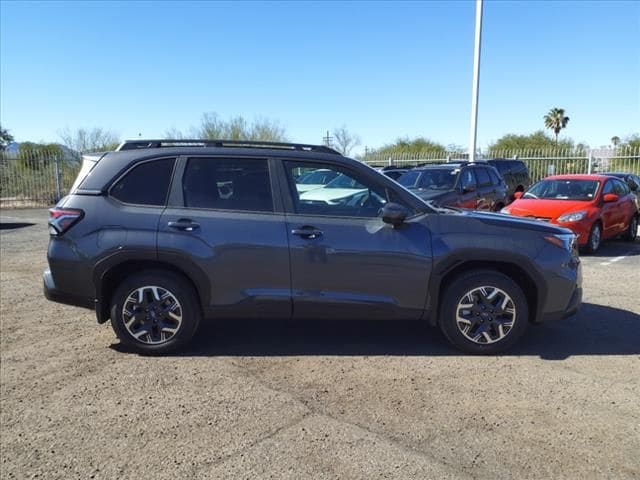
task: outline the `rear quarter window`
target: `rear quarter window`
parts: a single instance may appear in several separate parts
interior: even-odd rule
[[[174,158],[168,158],[149,161],[136,165],[114,184],[110,191],[110,196],[115,199],[123,203],[140,205],[161,206],[165,206],[167,197],[175,160]]]

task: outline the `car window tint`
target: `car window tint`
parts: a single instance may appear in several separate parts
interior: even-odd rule
[[[294,206],[296,213],[314,215],[353,217],[378,217],[381,212],[381,208],[389,201],[399,202],[399,199],[381,185],[371,182],[352,170],[337,166],[304,162],[286,161],[285,166],[291,187]],[[301,171],[312,171],[320,169],[329,169],[336,173],[335,178],[325,185],[310,185],[299,182],[297,174]]]
[[[273,204],[270,179],[267,160],[202,158],[190,158],[187,163],[182,183],[185,206],[195,208],[266,212],[273,212]]]
[[[473,169],[475,170],[478,186],[482,187],[491,185],[491,180],[488,172],[486,168],[481,167]]]
[[[476,181],[475,176],[471,168],[467,168],[462,171],[460,178],[460,183],[463,188],[476,188]]]
[[[614,183],[613,187],[614,189],[614,193],[618,194],[620,196],[624,196],[631,192],[629,192],[628,186],[621,181],[619,180],[615,180],[613,181]]]
[[[612,180],[608,180],[605,184],[605,185],[602,191],[602,194],[614,193],[614,187],[613,182]]]
[[[497,173],[494,169],[489,168],[488,171],[491,179],[491,183],[494,185],[498,185],[502,182],[501,181]]]
[[[134,167],[111,188],[110,192],[110,196],[124,203],[142,205],[162,206],[165,205],[175,160],[174,158],[170,158],[144,162]]]

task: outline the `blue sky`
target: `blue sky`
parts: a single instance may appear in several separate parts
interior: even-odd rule
[[[35,3],[2,1],[0,8],[0,121],[19,140],[56,141],[60,129],[98,126],[114,130],[123,138],[162,136],[171,126],[183,130],[197,124],[203,112],[217,112],[222,116],[268,117],[279,120],[294,141],[320,143],[325,131],[344,124],[362,137],[363,146],[377,147],[400,136],[425,136],[444,144],[468,144],[475,2],[461,1],[412,3],[392,2],[257,3],[139,2],[57,2]],[[510,2],[485,0],[478,139],[482,147],[506,133],[529,133],[543,126],[542,116],[552,107],[564,107],[571,119],[565,135],[594,146],[607,144],[613,135],[624,136],[640,130],[640,2]]]

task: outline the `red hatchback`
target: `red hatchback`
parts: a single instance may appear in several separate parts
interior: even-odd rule
[[[515,202],[502,209],[502,213],[518,216],[534,218],[571,229],[577,236],[578,245],[585,248],[589,253],[595,252],[599,247],[602,240],[615,237],[622,234],[628,241],[633,241],[636,237],[639,213],[638,200],[625,183],[619,179],[603,175],[560,175],[548,177],[536,183],[523,194],[517,192]]]

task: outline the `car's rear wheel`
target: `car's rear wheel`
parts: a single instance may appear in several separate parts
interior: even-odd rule
[[[201,315],[198,300],[193,288],[179,276],[169,272],[148,270],[138,273],[126,278],[113,295],[111,306],[111,324],[117,336],[123,344],[139,353],[166,353],[183,347],[190,341],[198,327]]]
[[[632,242],[636,239],[638,226],[638,215],[633,215],[630,221],[629,226],[624,235],[624,239],[628,241]]]
[[[509,277],[501,273],[488,270],[469,272],[457,278],[447,287],[442,298],[441,314],[439,320],[440,327],[447,339],[457,348],[467,353],[478,354],[493,354],[501,352],[513,346],[526,330],[529,315],[527,299],[518,284]]]
[[[587,253],[595,253],[599,248],[601,244],[602,240],[602,226],[599,222],[595,222],[592,227],[588,238],[586,247],[585,249]]]

